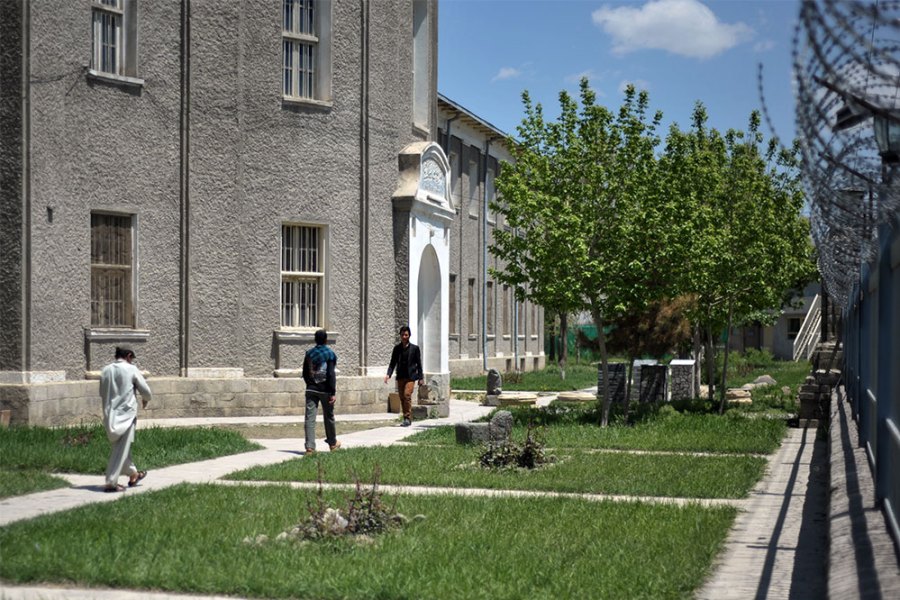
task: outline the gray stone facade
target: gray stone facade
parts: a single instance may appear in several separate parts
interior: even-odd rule
[[[339,358],[340,411],[385,411],[388,390],[381,382],[400,323],[416,319],[406,318],[417,273],[399,270],[409,249],[392,200],[400,178],[399,154],[414,143],[437,141],[437,2],[430,0],[369,3],[317,2],[329,17],[319,43],[330,64],[325,96],[306,101],[283,95],[282,6],[265,0],[218,3],[190,0],[141,1],[134,28],[136,72],[121,77],[101,74],[92,66],[91,2],[35,2],[12,0],[0,3],[0,79],[5,90],[0,108],[3,219],[0,231],[0,406],[13,408],[14,422],[57,423],[92,415],[93,377],[120,344],[133,347],[159,402],[155,416],[247,414],[267,410],[291,414],[302,391],[298,368],[316,327],[282,327],[282,225],[309,225],[322,231],[324,268],[321,321]],[[104,328],[91,325],[91,214],[128,215],[132,224],[133,321],[130,327]],[[478,238],[459,234],[467,215],[458,213],[450,229],[451,258],[481,255]],[[522,351],[522,361],[537,365],[542,354],[536,345]],[[478,356],[453,347],[451,360]],[[491,360],[513,355],[511,349],[492,352]],[[427,110],[421,111],[422,90],[427,90]]]
[[[499,269],[503,266],[488,250],[495,228],[504,226],[501,217],[484,207],[497,198],[493,182],[504,163],[512,160],[506,145],[507,134],[470,112],[464,107],[443,96],[438,96],[438,140],[449,160],[451,171],[451,198],[457,216],[452,225],[451,238],[459,242],[451,246],[450,259],[451,292],[454,296],[449,327],[449,352],[451,369],[454,374],[477,375],[492,368],[500,372],[540,370],[546,365],[543,334],[544,318],[543,309],[529,301],[517,302],[512,289],[491,278],[489,268]]]

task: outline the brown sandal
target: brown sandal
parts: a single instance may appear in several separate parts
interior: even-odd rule
[[[109,493],[114,492],[124,492],[126,489],[123,485],[119,484],[114,485],[116,486],[108,486],[104,487],[104,491]]]
[[[138,471],[133,477],[129,479],[128,486],[130,487],[134,487],[142,480],[148,475],[147,471]]]

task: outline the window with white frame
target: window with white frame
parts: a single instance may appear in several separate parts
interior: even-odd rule
[[[315,226],[299,225],[282,225],[281,287],[281,323],[283,327],[300,328],[316,328],[324,326],[324,286],[325,282],[324,247],[324,228]]]
[[[133,217],[129,215],[120,215],[100,213],[91,213],[91,326],[103,328],[133,328],[135,324],[134,316],[133,287],[134,253],[133,246]]]
[[[95,74],[125,77],[137,77],[137,0],[93,0],[91,5],[92,13],[92,48],[91,69]]]
[[[282,0],[282,37],[283,95],[286,99],[330,101],[330,50],[331,20],[330,15],[331,3],[326,0]]]

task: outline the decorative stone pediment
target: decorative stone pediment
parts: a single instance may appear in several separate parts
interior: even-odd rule
[[[433,142],[416,142],[405,147],[399,154],[399,179],[398,186],[393,196],[394,205],[398,208],[402,208],[421,214],[429,214],[442,218],[452,218],[455,214],[450,201],[450,166],[446,156],[440,146]]]

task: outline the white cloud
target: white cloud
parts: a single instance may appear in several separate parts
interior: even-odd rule
[[[613,38],[613,52],[619,55],[644,49],[658,49],[693,58],[709,58],[751,38],[754,31],[742,22],[731,24],[722,23],[708,7],[698,0],[652,0],[640,7],[621,6],[614,8],[605,6],[591,13],[593,22]]]
[[[492,83],[496,81],[512,79],[516,78],[522,75],[522,71],[520,69],[513,67],[502,67],[498,72],[491,80]]]
[[[621,81],[618,87],[618,92],[623,93],[629,84],[633,85],[637,91],[650,91],[650,83],[645,80],[638,79],[636,80],[625,80]]]
[[[763,40],[756,43],[753,48],[754,52],[759,53],[764,53],[769,51],[775,48],[776,44],[772,39],[766,39],[768,40]]]

